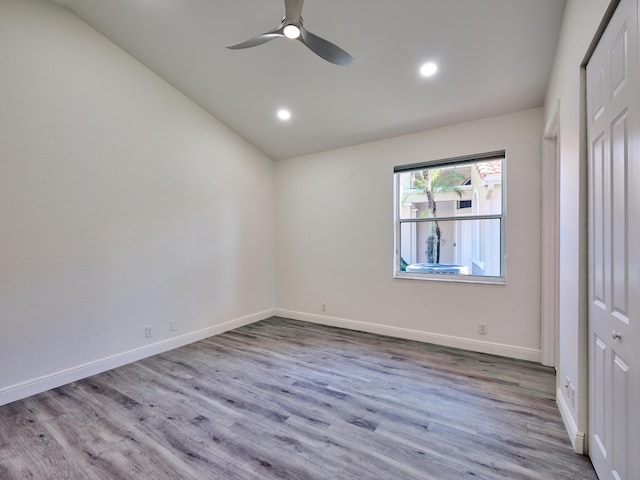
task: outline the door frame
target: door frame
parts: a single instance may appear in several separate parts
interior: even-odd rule
[[[541,252],[542,256],[541,269],[542,282],[541,289],[541,364],[557,368],[558,358],[558,338],[559,334],[558,313],[559,267],[559,221],[560,137],[559,133],[560,121],[560,101],[558,101],[544,131],[543,142],[542,175],[542,239]]]

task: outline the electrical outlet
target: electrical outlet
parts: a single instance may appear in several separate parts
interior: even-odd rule
[[[570,393],[569,391],[570,402],[572,407],[575,407],[575,389],[573,385],[570,385],[569,389]]]
[[[488,327],[487,323],[479,323],[478,326],[478,330],[479,334],[484,335],[486,335],[488,332]]]
[[[153,335],[153,330],[152,326],[146,326],[145,329],[145,338],[151,338]]]
[[[571,383],[570,379],[567,375],[564,382],[565,395],[567,399],[572,407],[575,407],[575,388]]]
[[[178,329],[178,322],[177,320],[174,320],[170,321],[170,331],[173,332],[177,331]]]
[[[323,312],[327,310],[326,303],[322,302],[324,303],[321,303],[321,309]]]

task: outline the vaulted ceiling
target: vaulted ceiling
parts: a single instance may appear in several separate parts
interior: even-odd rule
[[[299,43],[281,38],[247,50],[230,50],[224,47],[275,28],[284,15],[284,0],[51,0],[66,7],[276,161],[277,160],[526,109],[542,105],[564,11],[565,0],[305,0],[303,12],[304,25],[310,31],[342,47],[355,58],[352,64],[345,68],[325,62]],[[418,73],[421,64],[430,61],[437,63],[438,72],[427,79]],[[282,108],[291,110],[291,120],[281,122],[275,114]]]

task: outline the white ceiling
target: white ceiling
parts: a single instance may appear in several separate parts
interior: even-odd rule
[[[542,105],[566,0],[305,0],[303,15],[306,29],[342,47],[355,58],[351,66],[339,67],[320,59],[298,42],[279,39],[247,50],[229,50],[224,47],[278,27],[284,12],[284,0],[53,0],[65,6],[276,161],[278,160],[535,107]],[[417,70],[425,61],[437,61],[440,70],[433,78],[421,78]],[[286,123],[278,120],[275,113],[281,106],[291,109],[292,119]]]

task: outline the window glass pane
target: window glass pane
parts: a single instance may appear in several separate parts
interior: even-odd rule
[[[477,215],[502,215],[502,159],[493,159],[452,165],[429,167],[398,173],[399,186],[398,213],[400,219],[445,217]]]
[[[399,235],[401,262],[400,270],[415,274],[472,275],[498,277],[502,276],[501,267],[501,219],[467,219],[457,220],[444,220],[424,222],[401,222]]]

